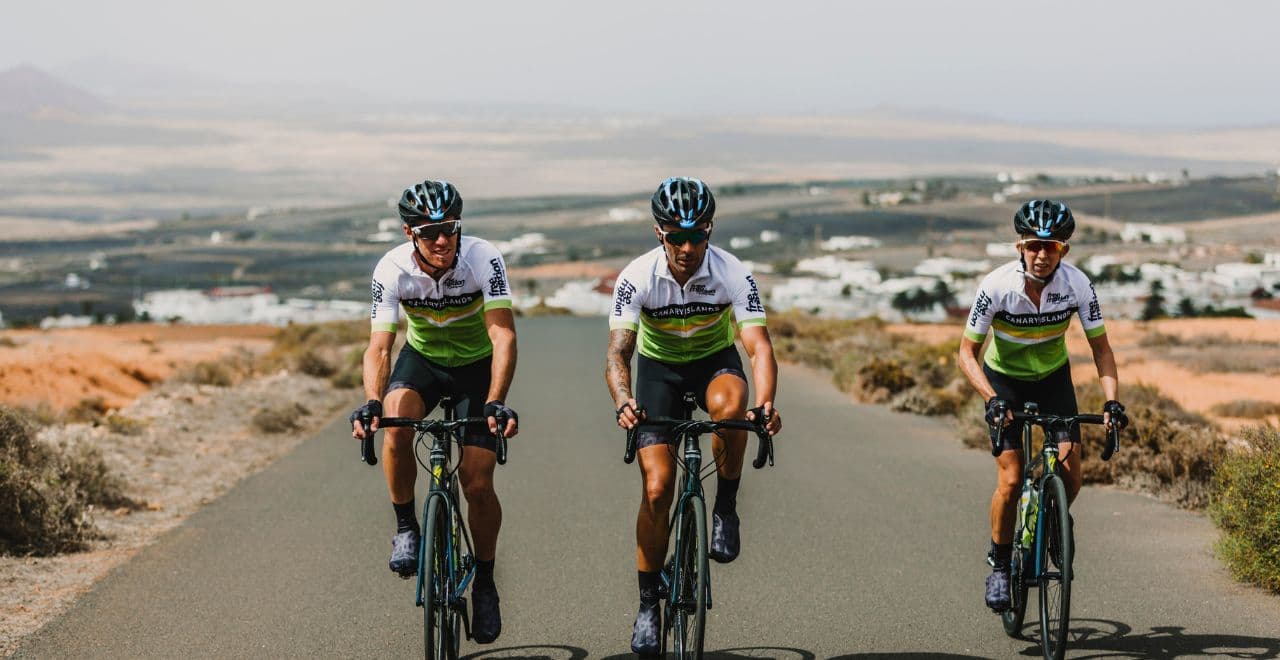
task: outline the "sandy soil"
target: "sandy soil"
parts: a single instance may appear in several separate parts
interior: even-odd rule
[[[122,408],[149,390],[152,385],[166,379],[184,365],[217,358],[239,348],[255,351],[265,350],[277,329],[267,326],[193,326],[133,324],[58,330],[11,330],[0,332],[0,403],[28,407],[45,404],[56,411],[63,411],[90,397],[101,397],[107,408]]]
[[[27,403],[42,396],[58,408],[73,405],[84,395],[100,395],[120,406],[115,414],[141,422],[141,430],[132,435],[117,433],[102,425],[77,424],[43,429],[40,439],[56,444],[90,443],[101,451],[108,466],[128,483],[126,494],[143,505],[142,510],[95,511],[94,522],[104,535],[88,551],[53,557],[0,557],[0,656],[11,654],[22,637],[38,629],[70,605],[97,580],[202,506],[281,456],[359,397],[351,391],[333,390],[325,380],[284,372],[258,377],[229,388],[159,381],[186,363],[212,358],[242,349],[260,352],[268,347],[273,327],[157,326],[138,325],[43,332],[8,332],[3,335],[17,345],[0,348],[0,403]],[[297,431],[268,436],[251,427],[252,414],[261,408],[286,409],[297,415]],[[184,421],[177,429],[167,420],[179,414]]]
[[[1229,319],[1172,319],[1150,322],[1107,320],[1108,336],[1117,358],[1122,394],[1125,383],[1142,383],[1154,385],[1185,408],[1198,412],[1221,423],[1227,431],[1258,421],[1217,417],[1209,411],[1215,404],[1242,399],[1280,402],[1280,374],[1246,373],[1200,373],[1161,358],[1161,348],[1145,347],[1138,345],[1144,337],[1153,332],[1175,335],[1185,340],[1207,336],[1245,341],[1280,342],[1280,321]],[[955,340],[962,332],[958,325],[939,325],[895,324],[889,326],[890,331],[933,343]],[[1076,323],[1067,335],[1069,352],[1073,357],[1091,355],[1086,339]],[[1096,377],[1096,369],[1088,357],[1072,359],[1073,376],[1077,384]]]

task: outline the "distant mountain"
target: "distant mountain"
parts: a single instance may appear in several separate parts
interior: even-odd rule
[[[21,116],[48,111],[81,115],[99,114],[110,109],[108,104],[96,96],[31,65],[23,65],[0,72],[0,115]]]

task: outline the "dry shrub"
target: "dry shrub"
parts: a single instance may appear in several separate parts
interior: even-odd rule
[[[1256,419],[1262,419],[1274,415],[1280,415],[1280,403],[1269,401],[1263,401],[1247,399],[1240,399],[1216,404],[1210,409],[1213,414],[1224,417]]]
[[[857,390],[863,400],[870,402],[881,403],[887,401],[895,395],[915,385],[916,381],[907,371],[903,364],[894,359],[883,359],[876,357],[857,371]]]
[[[64,413],[64,417],[67,421],[75,423],[97,423],[110,409],[101,395],[83,398]]]
[[[19,343],[15,341],[12,337],[6,336],[0,336],[0,347],[13,348],[19,346]]]
[[[959,392],[953,387],[942,388],[925,385],[917,385],[896,395],[890,402],[891,408],[898,411],[930,416],[949,415],[958,414],[971,397]]]
[[[103,420],[108,429],[112,432],[120,435],[133,436],[139,435],[146,429],[149,424],[147,420],[129,417],[113,411],[107,415]]]
[[[335,374],[338,369],[314,349],[306,349],[297,355],[294,361],[294,368],[298,371],[305,374],[321,378],[328,378]]]
[[[1155,331],[1151,331],[1142,337],[1137,344],[1142,347],[1162,347],[1181,346],[1183,343],[1181,338],[1177,335]]]
[[[1215,466],[1224,454],[1226,444],[1216,428],[1203,416],[1184,409],[1176,402],[1165,396],[1154,386],[1142,384],[1125,388],[1122,395],[1132,426],[1121,434],[1120,451],[1105,463],[1098,458],[1104,441],[1102,426],[1083,426],[1083,475],[1086,483],[1112,483],[1149,492],[1188,508],[1203,508],[1208,502],[1208,488]],[[1105,402],[1099,384],[1093,382],[1076,387],[1081,411],[1100,411]]]
[[[280,403],[257,409],[252,418],[252,422],[255,428],[265,433],[276,434],[290,432],[299,430],[302,426],[299,418],[309,414],[309,410],[301,404],[296,403]]]
[[[199,385],[209,385],[223,387],[229,387],[237,381],[236,375],[231,367],[222,362],[216,361],[204,361],[186,366],[175,375],[176,380]]]
[[[108,470],[97,450],[84,445],[73,448],[49,446],[35,440],[35,428],[19,413],[0,406],[0,554],[46,555],[83,549],[88,541],[97,535],[88,514],[92,505],[111,507],[136,507],[136,503],[125,496],[123,482]]]
[[[1280,431],[1273,427],[1254,427],[1243,430],[1243,439],[1248,446],[1245,450],[1228,453],[1219,465],[1212,484],[1212,494],[1209,513],[1223,533],[1218,545],[1219,555],[1237,579],[1280,593]]]
[[[348,349],[344,362],[329,379],[332,386],[343,389],[350,388],[360,388],[363,384],[363,362],[364,348],[358,346]]]

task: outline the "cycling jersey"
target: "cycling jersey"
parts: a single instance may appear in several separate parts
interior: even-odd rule
[[[998,268],[983,279],[979,287],[964,333],[967,338],[980,343],[991,329],[995,334],[985,356],[985,364],[998,373],[1022,380],[1039,381],[1067,363],[1068,359],[1065,336],[1072,314],[1078,314],[1087,337],[1094,338],[1105,333],[1102,312],[1092,284],[1084,273],[1070,264],[1061,263],[1056,273],[1042,291],[1039,309],[1026,294],[1023,267],[1019,259]]]
[[[437,280],[425,273],[414,259],[414,243],[407,242],[388,251],[375,268],[372,283],[372,330],[396,333],[402,307],[408,324],[407,343],[434,363],[449,367],[467,364],[491,355],[493,351],[482,313],[495,308],[511,308],[512,302],[504,262],[498,250],[485,240],[464,235],[460,237],[454,265]]]
[[[765,324],[765,313],[756,282],[746,267],[734,256],[714,246],[708,246],[702,263],[692,277],[681,287],[670,272],[664,247],[659,246],[631,262],[618,276],[610,318],[610,329],[639,330],[639,355],[665,363],[687,363],[707,357],[733,344],[735,334],[731,314],[736,320],[738,328]]]

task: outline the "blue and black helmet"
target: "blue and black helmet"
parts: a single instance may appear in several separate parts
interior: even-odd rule
[[[435,222],[462,218],[463,200],[455,187],[447,181],[426,180],[405,190],[398,205],[400,215],[403,222],[408,225],[416,225],[424,221]]]
[[[1015,214],[1013,223],[1015,231],[1019,236],[1034,236],[1041,239],[1049,239],[1067,241],[1074,232],[1075,222],[1071,211],[1064,203],[1047,200],[1031,200],[1022,205]]]
[[[661,183],[652,198],[651,206],[655,220],[661,225],[676,225],[682,229],[689,229],[701,223],[712,221],[715,210],[715,200],[710,188],[699,179],[688,177],[671,177]]]

